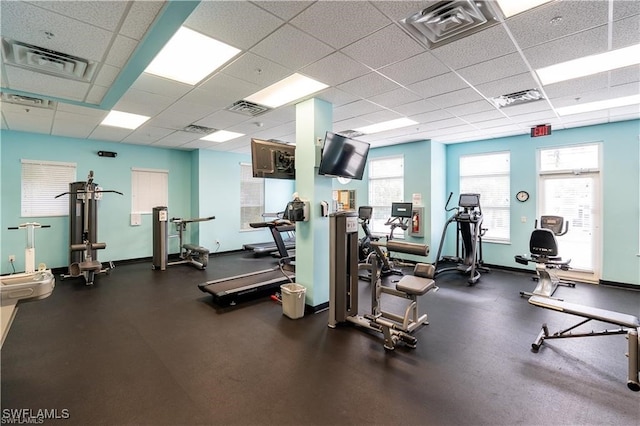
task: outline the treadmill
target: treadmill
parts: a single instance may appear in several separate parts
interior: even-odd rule
[[[285,252],[295,249],[295,226],[291,225],[289,221],[276,220],[272,222],[258,222],[248,224],[253,228],[257,228],[270,227],[273,239],[273,242],[253,243],[243,244],[243,250],[252,250],[257,255],[273,253],[275,256],[282,257],[282,252],[280,247],[278,247],[277,241],[278,237],[273,233],[278,233],[280,239],[284,243]],[[281,234],[287,234],[288,238],[283,238]],[[273,222],[277,226],[270,226]]]
[[[295,272],[294,257],[289,255],[281,233],[295,230],[295,225],[288,221],[278,220],[269,222],[252,223],[251,227],[269,227],[280,257],[278,264],[273,268],[205,282],[198,285],[201,291],[211,294],[216,302],[222,305],[234,305],[239,300],[258,293],[265,293],[276,288],[283,284],[295,281]]]

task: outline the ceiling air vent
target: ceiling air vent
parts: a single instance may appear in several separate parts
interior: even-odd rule
[[[206,135],[216,131],[216,129],[207,127],[191,124],[182,129],[182,131],[192,133]]]
[[[538,89],[530,89],[526,90],[491,98],[491,100],[497,108],[502,108],[515,105],[532,102],[544,99],[543,95],[542,95]]]
[[[354,130],[346,130],[342,131],[336,132],[338,134],[345,137],[350,138],[356,138],[360,136],[364,135],[364,133]]]
[[[491,1],[450,0],[448,1],[440,1],[400,21],[401,25],[411,34],[427,47],[433,49],[445,44],[462,38],[498,23],[498,9],[494,8]]]
[[[244,100],[239,100],[234,103],[230,106],[226,108],[226,110],[235,112],[250,116],[257,116],[269,110],[269,108],[261,105]]]
[[[22,95],[7,93],[2,92],[0,95],[2,102],[24,106],[28,107],[32,107],[48,109],[55,109],[57,104],[56,102],[46,99],[26,96]]]
[[[3,38],[2,41],[3,57],[5,64],[13,65],[33,71],[70,79],[90,82],[96,69],[98,63],[96,62],[36,46],[11,39]]]

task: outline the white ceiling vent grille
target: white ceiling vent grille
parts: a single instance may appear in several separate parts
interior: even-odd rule
[[[96,69],[98,63],[81,58],[14,40],[3,38],[2,43],[3,59],[5,64],[14,65],[23,68],[29,69],[33,71],[70,79],[90,82]]]
[[[230,106],[226,108],[226,110],[239,113],[250,116],[257,116],[269,110],[269,108],[255,103],[244,100],[239,100],[234,103]]]
[[[340,131],[336,133],[340,135],[349,138],[356,138],[364,135],[364,133],[354,130],[343,130],[345,131]]]
[[[491,100],[497,108],[502,108],[515,105],[532,102],[544,99],[543,95],[542,95],[538,89],[530,89],[526,90],[491,98]]]
[[[400,21],[401,25],[429,49],[433,49],[445,44],[462,38],[498,23],[498,9],[492,6],[491,1],[452,0],[438,2]]]
[[[55,109],[57,104],[56,102],[47,99],[25,96],[16,94],[4,93],[4,92],[0,94],[3,103],[4,102],[28,107],[32,107],[48,109]]]
[[[182,129],[182,131],[183,131],[191,133],[200,134],[204,135],[209,134],[217,130],[217,129],[200,126],[192,124],[191,124]]]

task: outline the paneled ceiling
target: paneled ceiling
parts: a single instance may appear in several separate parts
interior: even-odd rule
[[[344,131],[387,120],[406,117],[418,121],[417,125],[358,137],[376,146],[426,140],[453,143],[525,134],[536,124],[551,124],[554,130],[640,118],[640,105],[562,116],[557,114],[556,108],[615,97],[640,94],[640,66],[633,66],[542,87],[534,69],[640,43],[640,1],[618,0],[576,1],[554,1],[506,19],[499,17],[494,25],[452,42],[431,49],[409,34],[399,21],[436,3],[432,1],[205,1],[199,2],[121,1],[1,1],[1,34],[3,39],[1,127],[5,129],[69,137],[183,149],[207,149],[248,153],[251,137],[295,142],[295,103],[253,116],[227,110],[230,105],[292,74],[298,72],[330,86],[312,96],[333,104],[333,131]],[[181,25],[240,49],[241,53],[195,86],[180,83],[145,73],[144,69]],[[85,80],[64,78],[10,63],[8,43],[15,41],[76,57],[92,66],[92,75]],[[134,130],[99,125],[110,109],[151,116],[145,124]],[[184,131],[191,124],[242,133],[246,136],[221,143],[199,140],[203,135]],[[544,99],[498,109],[490,98],[537,88]]]

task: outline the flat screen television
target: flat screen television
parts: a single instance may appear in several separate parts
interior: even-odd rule
[[[319,168],[319,174],[328,176],[350,178],[358,180],[362,180],[364,170],[370,146],[368,143],[350,138],[330,132],[326,132],[321,154],[321,158]]]
[[[295,145],[286,143],[252,138],[251,141],[252,167],[253,176],[263,178],[295,179]]]

